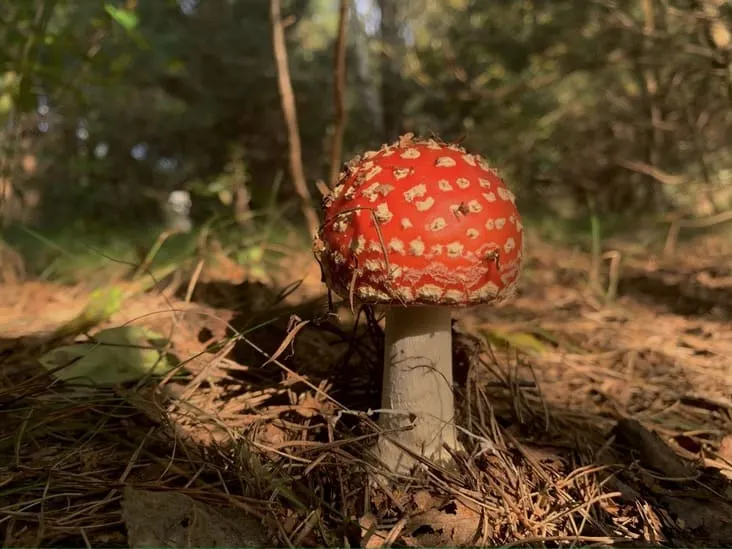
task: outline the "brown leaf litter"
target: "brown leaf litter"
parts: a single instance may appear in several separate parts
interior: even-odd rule
[[[128,486],[123,490],[122,503],[122,517],[127,531],[128,543],[131,548],[148,547],[257,547],[266,546],[269,541],[262,531],[262,525],[260,521],[237,512],[230,508],[218,508],[195,500],[187,495],[171,491],[161,492],[146,490],[139,490]]]
[[[621,272],[619,299],[603,306],[584,284],[588,256],[555,248],[534,246],[521,293],[510,304],[460,317],[455,334],[456,375],[467,454],[456,456],[457,470],[444,470],[430,463],[409,482],[373,483],[378,464],[368,451],[376,428],[366,410],[378,407],[382,335],[374,315],[360,315],[356,330],[346,308],[328,316],[324,299],[307,289],[302,303],[292,297],[258,283],[207,281],[177,297],[153,292],[133,297],[108,324],[141,323],[168,336],[182,367],[156,385],[85,389],[57,383],[38,368],[34,351],[13,346],[0,364],[0,450],[5,459],[0,470],[0,526],[5,545],[150,545],[432,546],[609,544],[715,546],[732,545],[732,378],[732,332],[726,312],[732,303],[724,265],[687,254],[670,264],[629,258]],[[83,291],[30,283],[0,289],[1,339],[51,330],[83,305]],[[543,353],[524,354],[511,347],[487,346],[480,333],[494,329],[529,333],[542,342]],[[638,281],[663,276],[664,284]]]

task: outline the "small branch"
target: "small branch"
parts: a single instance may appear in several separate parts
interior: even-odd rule
[[[613,250],[602,255],[603,259],[609,259],[608,285],[605,300],[606,304],[611,303],[616,299],[618,290],[620,275],[620,265],[622,257],[619,251]]]
[[[318,217],[313,207],[304,172],[300,137],[293,89],[290,77],[283,21],[281,17],[281,0],[271,0],[270,10],[273,38],[273,46],[276,63],[279,91],[288,134],[290,168],[295,190],[301,201],[301,209],[308,225],[308,229],[312,235],[316,234],[319,226]]]
[[[345,124],[345,97],[346,75],[346,25],[348,18],[348,7],[351,0],[340,0],[338,31],[335,47],[334,81],[335,118],[331,154],[330,188],[335,187],[339,175],[342,153]]]
[[[663,257],[671,257],[675,252],[676,246],[681,228],[707,228],[719,224],[732,221],[732,210],[715,214],[704,218],[690,219],[676,219],[672,221],[666,239],[663,250]]]
[[[620,166],[630,170],[647,176],[662,184],[675,186],[684,183],[686,179],[684,176],[670,174],[656,167],[646,163],[638,161],[621,160],[617,163]]]
[[[592,249],[591,254],[592,259],[588,280],[590,286],[593,291],[597,291],[600,286],[600,273],[602,258],[602,247],[600,221],[596,208],[595,202],[592,196],[588,194],[587,197],[588,209],[590,213],[590,221]]]

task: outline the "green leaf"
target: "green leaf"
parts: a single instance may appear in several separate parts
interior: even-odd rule
[[[105,10],[109,16],[125,30],[130,38],[141,48],[148,49],[148,44],[147,43],[138,30],[139,20],[138,16],[133,10],[121,9],[105,3]]]
[[[0,94],[0,116],[4,116],[8,115],[11,111],[13,107],[13,99],[12,95],[8,94]]]
[[[105,11],[121,26],[128,32],[130,33],[138,27],[139,20],[136,14],[132,11],[118,8],[108,4],[105,4]]]
[[[500,346],[513,348],[527,353],[538,355],[544,353],[547,348],[543,342],[530,332],[523,332],[517,331],[511,332],[494,329],[490,330],[480,330],[486,338],[488,342]]]
[[[54,335],[54,338],[60,338],[78,334],[85,332],[107,320],[114,314],[120,310],[123,299],[123,293],[121,288],[114,286],[107,288],[100,288],[91,293],[88,304],[78,315],[59,328]]]
[[[101,331],[94,336],[92,342],[74,344],[57,348],[47,353],[39,359],[42,366],[48,370],[52,370],[52,375],[63,380],[73,380],[79,383],[93,385],[111,385],[140,380],[147,375],[163,375],[176,366],[168,360],[164,347],[167,342],[164,337],[150,329],[139,326],[122,326]]]
[[[249,247],[242,251],[241,256],[243,262],[249,262],[256,263],[260,262],[264,259],[265,251],[263,247],[255,245]]]

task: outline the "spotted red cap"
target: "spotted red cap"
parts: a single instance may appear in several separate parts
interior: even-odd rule
[[[512,294],[519,276],[522,257],[523,229],[513,193],[507,188],[497,172],[478,155],[468,153],[460,146],[442,143],[433,139],[419,140],[408,134],[395,143],[367,153],[349,162],[336,187],[323,201],[325,218],[314,243],[314,252],[321,265],[325,281],[332,290],[346,298],[351,296],[364,303],[462,306],[500,301]]]

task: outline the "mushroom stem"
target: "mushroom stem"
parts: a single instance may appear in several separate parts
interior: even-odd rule
[[[385,433],[379,440],[378,450],[381,460],[393,473],[408,474],[415,463],[414,459],[388,440],[397,441],[403,446],[428,459],[443,464],[451,462],[450,454],[443,448],[443,443],[454,449],[459,448],[454,420],[455,411],[453,389],[451,314],[449,307],[405,307],[393,306],[388,309],[386,320],[385,355],[382,395],[382,410],[379,422],[381,428],[390,431],[412,426],[410,430]]]

